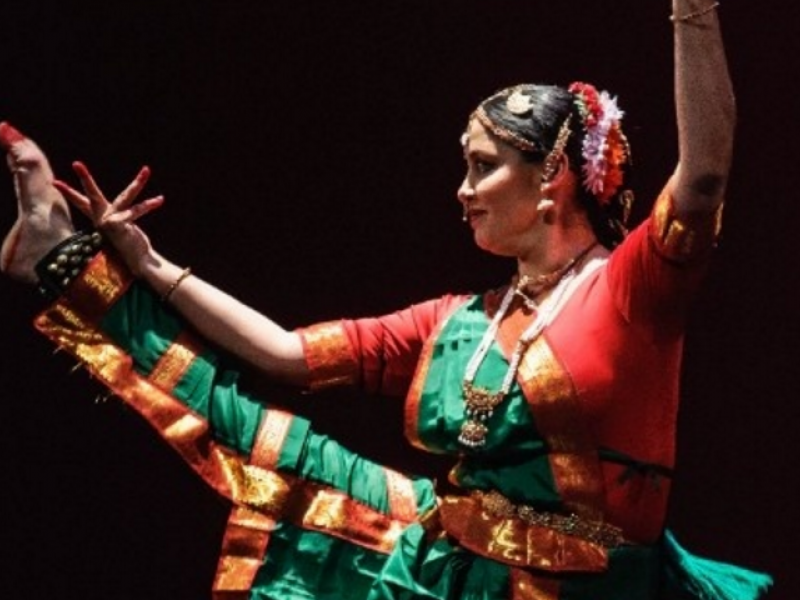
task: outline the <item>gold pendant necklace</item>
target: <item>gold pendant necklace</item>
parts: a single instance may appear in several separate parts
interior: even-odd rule
[[[537,312],[535,319],[521,335],[512,353],[511,359],[500,389],[494,392],[482,387],[474,385],[475,376],[497,334],[500,324],[507,313],[515,296],[520,294],[519,287],[521,282],[528,283],[523,277],[517,285],[509,286],[498,309],[467,366],[462,386],[466,418],[462,425],[458,439],[459,443],[473,450],[485,446],[488,433],[487,421],[494,415],[494,410],[504,399],[508,393],[514,380],[522,357],[528,348],[551,322],[561,304],[566,292],[576,275],[577,263],[597,244],[592,244],[556,272],[559,278],[550,278],[548,288],[557,285],[546,304],[540,307],[536,306]]]

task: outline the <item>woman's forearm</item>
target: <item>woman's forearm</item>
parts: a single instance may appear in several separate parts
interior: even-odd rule
[[[306,383],[308,374],[300,337],[297,333],[286,330],[267,317],[242,303],[226,293],[193,275],[186,276],[183,268],[153,252],[139,271],[139,276],[148,282],[162,298],[169,293],[168,300],[204,337],[279,379],[302,386]]]
[[[673,21],[675,32],[675,87],[679,148],[679,165],[673,180],[673,194],[678,210],[704,210],[714,208],[722,201],[731,161],[736,117],[734,96],[727,65],[717,11],[714,0],[673,0]]]

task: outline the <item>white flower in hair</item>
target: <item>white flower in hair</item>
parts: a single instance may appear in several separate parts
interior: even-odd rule
[[[607,91],[599,92],[598,99],[599,109],[595,124],[587,127],[583,143],[583,154],[585,161],[583,168],[584,178],[584,183],[588,190],[597,196],[603,195],[604,187],[608,166],[606,155],[609,133],[614,126],[619,123],[624,114],[618,107],[616,97],[611,97]]]

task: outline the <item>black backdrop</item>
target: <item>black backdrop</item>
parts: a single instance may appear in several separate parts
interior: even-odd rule
[[[109,2],[102,7],[64,0],[56,8],[35,0],[5,5],[0,13],[0,119],[8,119],[42,143],[61,177],[71,179],[70,161],[85,159],[108,190],[120,188],[145,162],[155,170],[151,190],[166,193],[168,204],[145,224],[161,251],[291,327],[334,317],[378,314],[448,291],[479,290],[506,280],[513,265],[479,254],[462,224],[454,193],[464,170],[457,140],[470,110],[484,95],[514,82],[590,80],[619,94],[635,154],[640,218],[673,167],[677,150],[673,115],[669,3],[636,0],[545,2],[535,0],[275,1]],[[720,8],[740,110],[738,143],[722,245],[694,312],[687,340],[677,479],[670,511],[670,523],[693,550],[775,573],[779,582],[770,597],[794,599],[800,590],[792,565],[798,554],[796,393],[792,393],[794,344],[797,339],[795,246],[800,219],[792,181],[799,133],[794,85],[798,69],[797,2],[725,0]],[[29,322],[42,304],[29,289],[4,279],[0,282],[2,359],[2,580],[2,597],[50,598],[179,599],[207,598],[227,509],[132,412],[115,401],[95,404],[99,388],[82,372],[69,375],[70,363],[33,332]],[[400,401],[338,393],[304,398],[249,372],[244,376],[266,396],[314,417],[317,428],[343,438],[351,446],[410,470],[426,469],[432,460],[407,451],[400,432]],[[15,212],[10,177],[0,189],[0,225],[10,227]]]

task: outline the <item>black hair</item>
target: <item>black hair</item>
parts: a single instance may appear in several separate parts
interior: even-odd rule
[[[483,101],[479,108],[492,124],[491,132],[505,142],[516,148],[527,162],[543,162],[553,149],[563,125],[570,118],[570,133],[564,151],[569,160],[570,169],[583,181],[582,171],[585,160],[583,156],[584,122],[574,93],[557,85],[523,84],[504,89]],[[600,243],[609,248],[615,247],[627,233],[625,226],[632,201],[632,194],[623,183],[611,198],[601,204],[595,195],[581,183],[579,187],[579,200]],[[510,108],[508,98],[516,92],[525,98],[526,105],[519,110]],[[630,168],[630,156],[629,152],[623,169],[624,179],[628,180]]]

